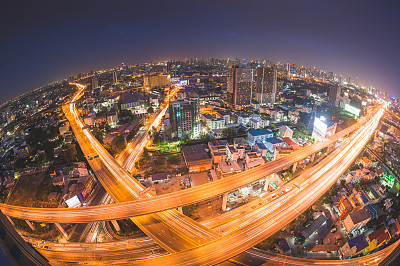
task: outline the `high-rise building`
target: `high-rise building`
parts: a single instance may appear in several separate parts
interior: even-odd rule
[[[114,84],[117,84],[118,80],[117,72],[115,68],[113,71],[113,80]]]
[[[239,68],[236,66],[231,66],[228,70],[227,89],[228,97],[228,101],[234,108],[239,109],[246,107],[251,105],[251,101],[253,97],[254,87],[254,70],[252,69]]]
[[[271,67],[261,67],[257,68],[256,89],[255,97],[257,101],[261,104],[270,103],[272,104],[275,103],[276,94],[277,90],[277,70],[275,66]]]
[[[340,86],[336,85],[332,86],[331,86],[329,94],[329,103],[330,103],[335,106],[338,107],[340,99],[341,90]]]
[[[181,138],[185,136],[188,136],[192,138],[197,138],[200,134],[200,106],[198,97],[192,97],[188,100],[180,101],[175,101],[169,104],[169,113],[171,129],[171,136]]]
[[[98,87],[98,79],[96,74],[95,74],[92,79],[92,89],[94,89]]]
[[[170,75],[153,75],[149,76],[144,76],[143,79],[143,85],[145,88],[149,88],[151,89],[157,87],[163,87],[170,86],[171,84]]]

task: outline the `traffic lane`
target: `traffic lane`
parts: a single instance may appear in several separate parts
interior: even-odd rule
[[[150,265],[153,263],[161,263],[167,265],[183,265],[186,263],[193,265],[211,265],[227,259],[234,254],[240,253],[260,242],[267,237],[271,235],[285,225],[279,222],[283,220],[289,222],[293,220],[313,203],[317,198],[325,193],[323,187],[325,186],[327,190],[337,179],[331,177],[329,178],[319,179],[315,182],[310,184],[308,189],[303,193],[298,194],[291,204],[284,204],[281,209],[256,221],[250,225],[220,239],[197,249],[178,253],[154,260],[149,260],[137,264]],[[364,145],[358,145],[355,150],[351,155],[354,159],[361,150],[370,137],[363,136]],[[345,169],[334,168],[329,175],[340,176]],[[350,165],[351,161],[348,157],[347,159],[342,161]],[[309,195],[315,195],[312,197]]]
[[[110,220],[120,218],[128,218],[134,216],[157,212],[157,211],[166,210],[208,199],[225,192],[228,190],[233,190],[237,187],[243,185],[244,176],[267,176],[280,169],[289,166],[293,163],[293,159],[285,157],[281,160],[273,161],[267,164],[267,172],[263,166],[256,168],[234,175],[230,178],[223,179],[185,190],[171,193],[155,197],[122,204],[114,204],[107,206],[107,210],[96,206],[87,211],[84,217],[80,218],[78,222],[86,222],[95,221],[96,217],[106,217]],[[46,216],[43,216],[39,219],[50,219],[51,213],[55,209],[43,210],[47,212]],[[305,156],[300,154],[296,156],[294,160],[298,160]],[[6,206],[0,204],[0,207],[7,213]],[[17,215],[17,208],[10,207],[14,209],[13,215]],[[63,209],[65,216],[69,216],[68,211]],[[40,217],[24,217],[26,219],[34,219]],[[118,193],[113,196],[120,196],[126,193]],[[54,219],[60,218],[59,214],[56,213]],[[98,215],[94,213],[96,208],[99,212]],[[126,198],[119,201],[129,201]],[[76,214],[71,214],[71,216],[76,217]],[[75,222],[69,221],[62,219],[66,222]],[[61,222],[60,220],[51,220]],[[123,208],[130,209],[127,211]],[[28,215],[30,213],[24,212]],[[25,208],[27,212],[29,210]]]

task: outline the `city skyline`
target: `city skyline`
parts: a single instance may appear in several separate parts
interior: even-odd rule
[[[191,265],[381,265],[400,265],[400,125],[399,54],[400,36],[396,34],[400,20],[397,14],[400,4],[392,0],[341,0],[335,1],[299,0],[263,1],[259,0],[133,1],[60,1],[20,2],[6,0],[2,6],[0,58],[0,265],[56,265],[89,264],[186,266]]]
[[[111,5],[105,2],[87,2],[78,5],[74,2],[67,6],[50,2],[43,2],[43,5],[35,5],[27,2],[24,8],[20,10],[11,3],[6,4],[4,20],[4,41],[1,45],[3,51],[0,57],[0,76],[3,82],[1,89],[2,102],[38,87],[80,73],[118,65],[122,62],[129,64],[147,61],[157,61],[179,58],[201,57],[263,59],[268,59],[327,70],[346,76],[351,76],[356,82],[382,90],[399,98],[398,81],[398,56],[395,51],[400,42],[400,38],[392,32],[400,22],[396,17],[395,11],[399,4],[393,1],[360,1],[325,3],[312,1],[272,3],[212,2],[204,1],[189,3],[178,2],[170,3],[162,9],[152,9],[151,6],[160,6],[162,2],[126,4],[119,3]],[[46,11],[40,7],[46,5]]]

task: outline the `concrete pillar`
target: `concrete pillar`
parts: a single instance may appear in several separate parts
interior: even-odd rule
[[[177,209],[179,212],[183,214],[183,210],[182,206],[179,206]]]
[[[15,224],[11,217],[7,216],[6,216],[10,223],[14,226],[15,226]]]
[[[28,224],[27,225],[31,228],[31,230],[35,231],[35,229],[31,222],[27,220],[24,221]]]
[[[270,179],[266,178],[265,181],[263,190],[266,191],[268,190],[269,180]]]
[[[64,236],[65,237],[67,238],[68,236],[64,229],[62,227],[59,223],[55,223],[55,225],[57,228]]]
[[[293,164],[292,173],[294,173],[295,172],[297,168],[298,162],[297,162]]]
[[[315,154],[317,153],[313,153],[311,157],[310,162],[313,162],[315,158]]]
[[[229,193],[227,192],[223,194],[222,207],[222,211],[226,211],[227,205],[228,195]]]
[[[117,231],[120,231],[120,229],[119,225],[116,220],[111,220],[111,222],[114,227]]]

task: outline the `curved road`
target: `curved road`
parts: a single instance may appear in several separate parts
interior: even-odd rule
[[[287,156],[252,169],[215,181],[191,188],[163,195],[145,198],[133,201],[126,201],[105,206],[91,206],[83,208],[74,209],[60,208],[31,208],[4,204],[0,204],[0,209],[8,216],[34,221],[47,222],[70,223],[79,223],[119,219],[128,218],[173,209],[178,207],[203,201],[250,184],[288,167],[301,160],[308,157],[322,149],[334,144],[337,140],[341,139],[355,131],[367,121],[371,115],[371,112],[365,119],[361,119],[357,124],[343,130],[332,136],[325,142],[320,142],[301,149]],[[123,181],[126,187],[132,186],[129,181],[126,177]],[[110,187],[112,184],[107,185],[104,187]],[[135,197],[139,197],[138,192]]]

